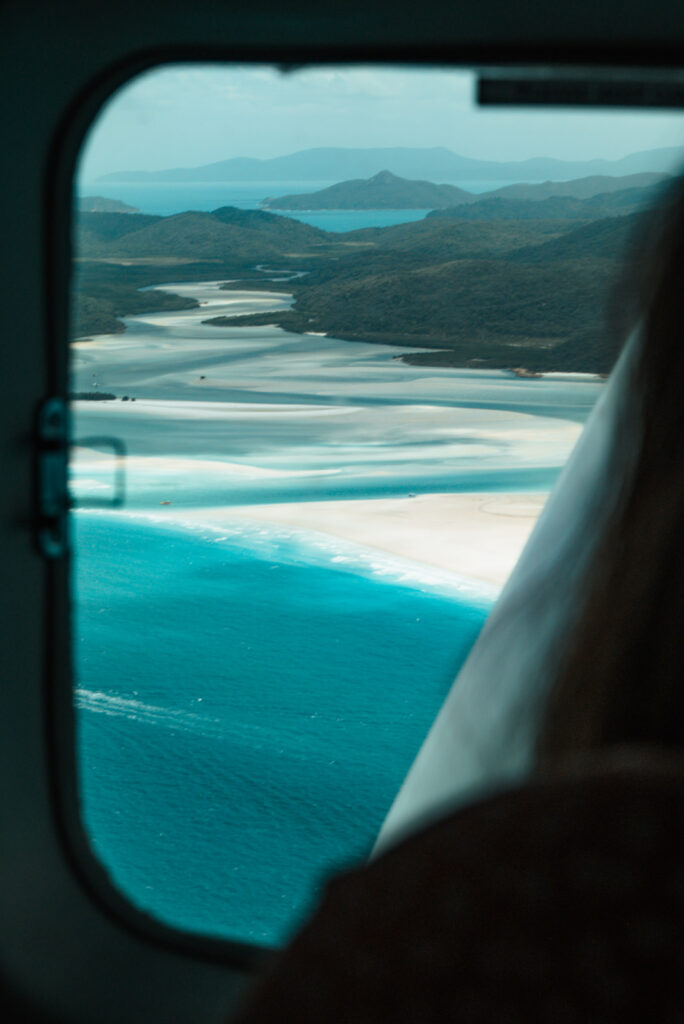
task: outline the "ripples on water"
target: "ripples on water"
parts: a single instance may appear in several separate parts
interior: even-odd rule
[[[494,591],[442,572],[327,537],[277,527],[183,522],[183,507],[462,490],[544,490],[551,485],[600,389],[594,381],[519,381],[506,374],[408,367],[389,348],[292,335],[273,328],[219,330],[202,324],[205,309],[129,319],[127,333],[75,348],[74,390],[92,386],[138,397],[136,403],[76,402],[75,436],[114,434],[127,444],[128,501],[123,514],[79,510],[73,517],[76,700],[82,813],[92,844],[115,882],[138,906],[175,925],[200,932],[271,944],[279,942],[303,915],[324,875],[367,853],[408,767],[486,617]],[[108,495],[113,470],[101,452],[82,452],[72,465],[79,500]],[[283,296],[231,295],[208,283],[172,287],[219,310],[227,303],[283,303]],[[174,525],[158,509],[171,500]]]
[[[106,516],[82,512],[76,519],[76,677],[82,801],[86,828],[114,881],[135,903],[171,923],[194,930],[271,944],[282,940],[313,899],[319,879],[368,852],[390,803],[457,670],[486,617],[492,591],[477,592],[457,579],[411,577],[408,563],[378,556],[352,561],[352,544],[314,553],[306,565],[302,544],[282,536],[217,537],[203,528],[173,530],[127,521],[112,530]]]

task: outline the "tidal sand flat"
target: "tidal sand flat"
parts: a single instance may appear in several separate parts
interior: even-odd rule
[[[72,390],[115,394],[115,401],[74,401],[72,481],[76,636],[75,665],[83,814],[91,840],[111,876],[135,903],[176,926],[269,945],[282,941],[305,911],[325,875],[369,852],[388,808],[602,388],[595,378],[518,379],[510,373],[408,366],[399,359],[407,350],[284,332],[276,327],[220,328],[202,323],[208,316],[283,308],[291,300],[280,293],[221,291],[218,282],[168,286],[203,303],[195,310],[127,318],[127,331],[74,345]],[[114,459],[102,436],[115,437],[126,445],[124,508],[94,507],[112,496]]]

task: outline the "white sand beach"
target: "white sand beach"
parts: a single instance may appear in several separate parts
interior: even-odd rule
[[[228,508],[205,508],[182,511],[183,518],[218,525],[240,521],[261,522],[329,535],[497,586],[503,585],[519,556],[543,507],[547,495],[542,493],[503,494],[499,493],[462,493],[458,494],[424,494],[409,498],[370,499],[286,503]]]
[[[409,366],[400,359],[407,349],[342,341],[317,334],[290,335],[278,328],[219,328],[203,323],[208,314],[263,311],[288,305],[292,298],[281,293],[221,291],[218,281],[168,286],[171,291],[198,299],[202,308],[128,318],[126,332],[74,345],[74,387],[110,392],[136,401],[74,401],[75,440],[84,442],[71,465],[82,496],[103,494],[112,486],[111,454],[89,448],[87,436],[113,435],[125,444],[129,510],[152,513],[157,521],[190,521],[210,525],[259,523],[340,540],[498,587],[505,582],[530,534],[555,477],[566,460],[603,385],[588,375],[551,374],[545,379],[525,379],[508,372]]]

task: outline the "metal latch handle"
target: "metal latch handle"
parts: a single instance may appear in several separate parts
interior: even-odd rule
[[[37,487],[38,497],[37,520],[37,544],[43,556],[51,560],[63,557],[68,549],[68,511],[76,504],[71,498],[68,485],[68,456],[71,444],[70,439],[69,406],[63,398],[53,397],[45,401],[39,410],[37,436]],[[115,453],[114,492],[112,497],[104,500],[90,499],[85,503],[85,507],[96,508],[120,508],[125,502],[125,466],[126,447],[119,438],[97,436],[80,439],[80,445],[111,447]]]
[[[46,400],[39,410],[37,432],[37,481],[38,497],[37,520],[37,540],[40,551],[48,559],[56,559],[65,555],[67,548],[67,515],[69,507],[69,498],[67,482],[68,424],[68,409],[64,399],[53,397]]]

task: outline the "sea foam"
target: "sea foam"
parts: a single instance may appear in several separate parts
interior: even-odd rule
[[[114,523],[118,520],[127,520],[171,531],[175,530],[195,536],[199,542],[211,543],[249,553],[260,560],[296,566],[308,565],[348,572],[372,578],[376,581],[460,599],[485,606],[494,602],[500,593],[500,587],[490,583],[461,575],[321,532],[260,522],[249,523],[242,520],[214,522],[140,510],[77,509],[79,515],[106,516]]]

